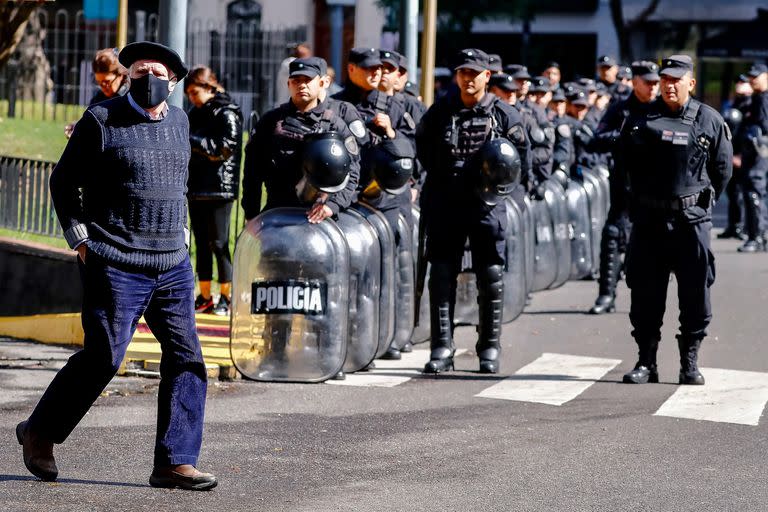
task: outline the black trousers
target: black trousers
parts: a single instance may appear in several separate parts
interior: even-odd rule
[[[626,281],[631,290],[630,320],[633,328],[632,334],[639,344],[660,340],[670,274],[675,273],[678,286],[680,337],[688,339],[703,339],[712,316],[710,297],[710,287],[715,279],[715,260],[710,248],[711,222],[707,221],[696,224],[672,223],[656,220],[634,220],[627,254]]]
[[[196,258],[196,272],[200,281],[212,281],[213,256],[217,260],[219,283],[228,283],[232,281],[232,264],[229,243],[230,221],[233,202],[229,201],[209,200],[190,200],[189,205],[189,212],[192,230],[195,238]]]
[[[755,155],[746,159],[744,163],[742,185],[743,185],[745,208],[745,229],[746,233],[750,239],[754,239],[764,234],[768,228],[768,215],[765,202],[766,197],[766,175],[768,172],[768,158],[763,158]]]

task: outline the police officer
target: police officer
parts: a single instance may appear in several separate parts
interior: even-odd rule
[[[489,54],[489,70],[494,74],[498,74],[503,73],[503,63],[501,57],[497,54]]]
[[[474,268],[477,275],[479,312],[478,341],[476,347],[482,373],[498,373],[503,297],[502,269],[505,262],[505,208],[503,200],[491,208],[468,189],[473,177],[471,159],[491,137],[504,137],[513,143],[520,156],[524,171],[530,166],[529,145],[519,114],[495,96],[485,92],[491,75],[487,54],[478,49],[465,49],[460,52],[455,70],[460,94],[439,100],[424,115],[417,131],[417,148],[419,158],[428,172],[421,199],[422,213],[426,228],[426,258],[431,264],[429,283],[431,327],[431,356],[424,369],[424,373],[439,373],[453,368],[453,311],[459,270],[466,240],[469,236]]]
[[[633,75],[630,66],[621,64],[617,73],[617,81],[619,84],[616,89],[617,97],[614,101],[620,101],[628,98],[632,91],[633,85],[632,81]]]
[[[625,252],[631,227],[629,219],[626,180],[618,178],[623,174],[624,170],[615,167],[617,159],[614,154],[614,167],[609,175],[610,185],[610,209],[602,232],[600,258],[599,293],[594,305],[589,311],[592,315],[615,311],[616,287],[621,267],[621,254]],[[639,117],[657,97],[659,86],[658,64],[648,61],[637,61],[632,64],[633,84],[633,94],[627,99],[611,105],[602,119],[590,144],[590,149],[603,153],[616,153],[620,129],[629,117]]]
[[[557,125],[557,119],[565,116],[566,102],[565,92],[561,87],[554,90],[550,101],[547,107],[547,118],[555,125]]]
[[[576,84],[569,83],[564,86],[566,94],[566,115],[556,120],[555,135],[555,142],[553,152],[553,171],[561,171],[570,176],[578,175],[578,165],[584,165],[590,167],[594,164],[593,156],[588,150],[590,142],[594,134],[585,121],[589,108],[589,102],[586,91]]]
[[[728,218],[727,225],[724,231],[716,236],[720,239],[727,239],[731,238],[742,239],[743,233],[743,216],[744,200],[742,183],[743,179],[740,172],[741,166],[742,142],[744,138],[742,132],[743,120],[749,109],[753,92],[747,76],[742,74],[738,77],[735,85],[733,102],[722,114],[733,136],[734,154],[734,174],[725,190],[728,200]]]
[[[742,164],[744,171],[745,215],[745,228],[748,239],[738,250],[742,252],[757,252],[766,250],[766,206],[765,202],[766,186],[766,174],[768,170],[768,68],[765,64],[757,63],[752,66],[748,73],[753,91],[752,101],[749,109],[743,120],[744,128],[742,143]]]
[[[541,77],[535,77],[530,80],[527,96],[523,102],[517,102],[516,106],[524,118],[529,118],[531,122],[527,131],[531,145],[532,159],[532,169],[534,177],[533,187],[537,186],[549,177],[552,171],[552,161],[553,147],[555,143],[555,135],[554,126],[547,116],[546,112],[539,102],[548,102],[547,96],[551,96],[550,85],[548,79]]]
[[[617,78],[619,67],[615,58],[608,55],[603,55],[598,57],[597,62],[597,77],[599,82],[603,84],[614,99],[618,99],[619,93],[618,89],[621,84]]]
[[[550,61],[545,67],[541,74],[549,80],[553,91],[560,89],[561,74],[560,65],[555,61]]]
[[[656,354],[660,339],[670,273],[674,272],[678,285],[680,332],[677,336],[681,365],[678,383],[700,385],[705,381],[697,366],[698,352],[712,315],[709,289],[715,279],[714,258],[710,249],[712,206],[731,176],[732,158],[731,134],[722,117],[713,109],[690,96],[695,84],[692,59],[686,55],[672,55],[662,61],[660,76],[661,98],[654,101],[645,113],[628,118],[621,131],[618,169],[624,170],[630,185],[630,214],[633,224],[628,251],[626,279],[631,291],[630,319],[633,329],[632,334],[639,348],[639,359],[634,369],[624,376],[625,383],[658,382]]]

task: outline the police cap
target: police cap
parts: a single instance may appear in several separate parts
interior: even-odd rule
[[[598,67],[611,67],[617,65],[616,59],[611,56],[607,55],[603,55],[598,57],[597,62]]]
[[[597,83],[595,87],[596,87],[596,92],[599,97],[611,96],[610,95],[610,93],[607,88],[603,83]]]
[[[557,88],[553,93],[553,95],[550,101],[553,102],[562,102],[566,101],[566,99],[564,91],[562,88]]]
[[[379,56],[382,64],[389,64],[396,69],[399,69],[400,65],[400,54],[394,51],[388,50],[380,50]]]
[[[183,79],[187,74],[188,70],[178,53],[172,49],[164,45],[158,43],[146,41],[134,42],[126,45],[119,53],[118,60],[124,67],[128,68],[134,63],[141,60],[151,60],[163,63],[175,76],[179,80]]]
[[[761,63],[754,63],[748,72],[748,76],[754,78],[759,76],[764,73],[768,73],[768,65]]]
[[[587,97],[587,93],[581,87],[575,87],[569,91],[566,91],[566,97],[569,103],[574,105],[578,105],[589,106],[589,101]]]
[[[309,57],[307,58],[298,58],[290,62],[289,67],[289,78],[293,78],[297,76],[305,76],[311,78],[318,76],[323,76],[327,74],[327,64],[324,59],[317,57]]]
[[[662,60],[662,68],[659,73],[661,75],[666,75],[675,78],[679,78],[683,76],[687,73],[693,73],[693,62],[690,56],[681,54],[679,55],[672,55]]]
[[[580,78],[577,82],[583,89],[590,93],[598,91],[595,80],[587,78]]]
[[[365,68],[376,67],[381,66],[382,63],[380,59],[379,52],[375,48],[355,47],[349,51],[348,59],[349,63],[354,64],[360,67]]]
[[[512,76],[504,73],[492,75],[489,81],[489,87],[497,87],[503,90],[510,92],[514,92],[519,90],[520,88]]]
[[[528,71],[527,67],[523,65],[519,64],[511,64],[504,67],[505,71],[515,79],[518,80],[529,80],[532,78]]]
[[[617,78],[620,79],[630,79],[633,77],[633,73],[630,67],[625,65],[620,65],[617,74]]]
[[[633,62],[631,66],[632,74],[633,76],[638,77],[646,81],[659,81],[659,68],[656,63],[649,61],[642,60]]]
[[[399,55],[399,59],[398,66],[401,72],[406,73],[404,72],[408,72],[408,60],[406,56],[401,54],[397,54]]]
[[[454,70],[456,71],[462,68],[471,69],[477,71],[484,71],[489,69],[489,58],[487,54],[481,50],[472,48],[470,49],[463,49],[458,53]]]
[[[407,81],[402,91],[416,98],[418,98],[419,94],[419,88],[418,84],[415,83],[410,81]]]
[[[502,72],[503,70],[501,57],[497,54],[489,54],[489,68],[492,72],[497,73]]]
[[[549,61],[544,67],[544,69],[555,68],[560,69],[560,66],[558,62],[554,61]]]
[[[531,85],[528,92],[535,93],[545,93],[551,91],[551,84],[549,80],[545,77],[541,76],[536,76],[531,81]]]

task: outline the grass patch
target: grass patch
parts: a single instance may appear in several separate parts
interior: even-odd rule
[[[66,145],[67,140],[64,134],[64,123],[53,121],[33,120],[13,118],[0,118],[0,155],[50,161],[57,162]]]
[[[54,237],[23,232],[8,229],[0,228],[0,237],[4,237],[9,238],[37,243],[61,249],[68,249],[68,245],[62,237]]]

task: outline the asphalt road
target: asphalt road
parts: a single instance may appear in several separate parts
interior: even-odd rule
[[[620,384],[622,374],[633,366],[637,352],[629,334],[627,289],[621,283],[618,313],[597,317],[583,314],[597,294],[595,282],[569,282],[560,289],[536,294],[526,313],[503,329],[502,374],[489,377],[476,373],[473,328],[458,328],[457,344],[467,352],[457,358],[457,372],[424,378],[405,368],[379,369],[379,377],[400,377],[398,386],[376,388],[366,376],[355,385],[294,385],[245,382],[212,383],[208,400],[205,438],[199,468],[217,473],[221,485],[210,493],[158,490],[147,486],[152,458],[157,380],[117,377],[67,442],[55,449],[61,474],[58,483],[40,483],[25,471],[12,428],[25,417],[70,350],[10,341],[0,341],[0,511],[222,510],[227,511],[620,511],[765,511],[768,497],[764,465],[768,446],[768,422],[760,417],[768,395],[768,350],[765,333],[768,298],[768,255],[736,254],[737,242],[714,241],[718,276],[713,290],[714,319],[700,359],[709,384],[685,399],[676,383],[679,366],[675,338],[677,319],[675,284],[671,283],[659,362],[662,384],[634,386]],[[493,392],[514,400],[483,397]]]

